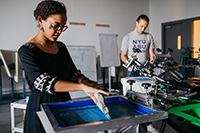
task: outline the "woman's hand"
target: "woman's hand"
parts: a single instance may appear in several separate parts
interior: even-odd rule
[[[93,87],[92,87],[82,84],[83,86],[83,91],[89,96],[90,96],[92,100],[96,103],[97,103],[97,100],[94,95],[95,93],[99,93],[107,95],[111,95],[109,93],[102,90],[101,90],[99,86]]]

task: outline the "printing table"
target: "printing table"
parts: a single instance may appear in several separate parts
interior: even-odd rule
[[[70,132],[76,133],[85,132],[91,132],[95,133],[101,131],[112,129],[117,129],[122,127],[131,125],[135,126],[139,124],[150,122],[166,119],[168,118],[168,113],[165,111],[160,111],[154,110],[138,104],[130,100],[123,96],[110,96],[105,98],[105,103],[108,108],[110,112],[111,120],[107,119],[107,118],[94,103],[93,100],[89,99],[75,100],[63,103],[45,103],[41,104],[42,111],[38,112],[37,113],[43,125],[46,132],[57,132],[55,133]]]

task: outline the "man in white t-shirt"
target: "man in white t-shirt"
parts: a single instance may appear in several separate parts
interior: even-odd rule
[[[149,22],[149,17],[143,14],[137,18],[137,19],[135,23],[135,29],[131,32],[124,36],[121,47],[121,59],[125,64],[129,63],[127,62],[128,58],[127,57],[132,55],[133,53],[133,48],[138,49],[139,49],[143,52],[137,54],[138,61],[143,64],[145,63],[148,58],[150,58],[150,64],[153,59],[154,55],[154,50],[155,46],[154,42],[153,37],[151,34],[144,32],[148,26]],[[127,72],[127,77],[131,77],[140,76],[140,74],[134,70],[131,70],[134,68],[130,67]],[[158,131],[153,127],[152,123],[148,123],[148,127],[147,129],[153,133],[158,133]],[[144,124],[143,125],[144,127]]]
[[[127,56],[131,56],[133,53],[133,48],[137,49],[137,48],[141,50],[142,52],[137,55],[138,61],[142,63],[143,64],[149,57],[151,62],[153,60],[155,44],[154,43],[153,37],[151,34],[144,32],[148,26],[149,22],[149,17],[143,14],[137,18],[137,19],[135,23],[135,29],[131,32],[124,36],[121,47],[121,59],[125,64],[129,63],[126,61],[128,60]],[[127,77],[138,76],[140,76],[140,74],[133,70],[132,72],[132,68],[129,68],[127,73]]]

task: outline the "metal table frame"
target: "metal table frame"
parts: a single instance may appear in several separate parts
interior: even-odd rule
[[[63,128],[58,128],[57,126],[58,124],[56,120],[47,106],[41,105],[42,111],[38,112],[37,113],[41,121],[46,132],[58,133],[69,132],[77,133],[84,132],[91,132],[95,133],[95,132],[107,130],[112,129],[116,129],[130,125],[135,126],[139,124],[151,122],[160,120],[167,119],[168,117],[168,113],[165,111],[158,111],[153,113],[140,115],[132,116],[121,118],[111,120],[107,121],[102,121],[89,123],[73,126],[71,126]],[[84,99],[87,100],[89,99]],[[145,108],[147,108],[146,106]]]

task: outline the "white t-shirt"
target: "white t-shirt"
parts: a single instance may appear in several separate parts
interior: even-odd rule
[[[142,64],[145,63],[145,62],[149,56],[149,49],[154,49],[155,47],[154,41],[152,35],[148,33],[139,34],[133,33],[135,32],[131,32],[124,36],[124,37],[122,41],[121,50],[126,51],[127,51],[128,56],[131,56],[133,53],[133,48],[137,49],[137,48],[141,50],[142,52],[137,54],[138,61],[142,63]],[[130,68],[127,70],[131,71]]]

